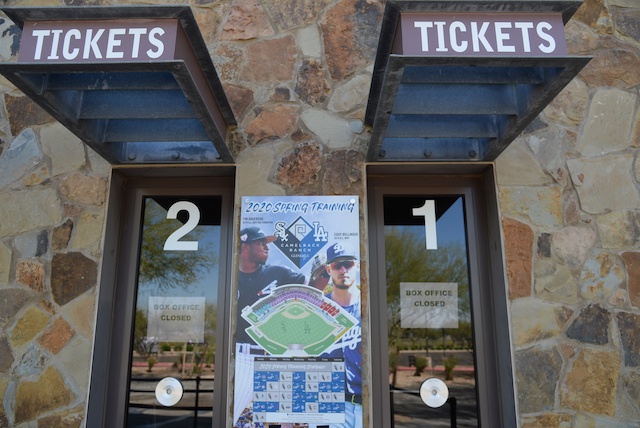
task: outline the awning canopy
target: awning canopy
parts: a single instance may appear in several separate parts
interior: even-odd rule
[[[500,1],[395,1],[389,0],[386,5],[365,121],[373,127],[368,153],[368,161],[493,161],[581,70],[591,58],[566,56],[564,25],[580,5],[582,1]]]
[[[17,87],[112,164],[191,163],[234,162],[226,144],[228,128],[237,124],[191,10],[186,6],[153,6],[33,8],[1,8],[23,30],[18,62],[0,64],[0,72]]]

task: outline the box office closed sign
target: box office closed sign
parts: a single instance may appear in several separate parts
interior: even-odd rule
[[[149,296],[148,319],[148,337],[156,338],[157,341],[178,342],[194,341],[199,343],[204,341],[205,305],[205,297],[167,297]]]
[[[401,328],[458,328],[458,283],[400,283],[401,305]]]

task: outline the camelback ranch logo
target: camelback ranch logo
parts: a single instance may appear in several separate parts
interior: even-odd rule
[[[284,221],[279,221],[274,224],[274,234],[278,239],[274,241],[274,245],[295,265],[300,268],[315,256],[326,243],[328,239],[328,233],[323,226],[319,222],[315,221],[311,224],[302,217],[299,217],[289,225]]]

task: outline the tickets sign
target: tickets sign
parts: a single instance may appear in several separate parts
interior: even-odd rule
[[[401,17],[403,55],[426,56],[563,56],[567,54],[563,20],[561,13],[493,13],[489,14],[475,13],[404,13]]]
[[[41,62],[67,62],[71,63],[84,62],[157,61],[173,59],[175,55],[179,21],[172,19],[123,19],[121,20],[79,21],[49,21],[25,22],[22,35],[18,61],[26,63]]]

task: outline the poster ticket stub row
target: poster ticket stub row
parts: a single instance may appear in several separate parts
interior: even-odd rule
[[[344,360],[340,358],[291,358],[257,357],[254,362],[254,403],[253,408],[255,421],[264,422],[280,422],[321,421],[327,423],[344,423],[345,391],[345,379]]]

